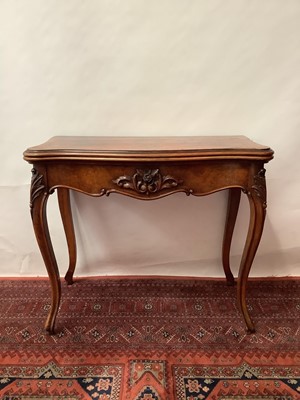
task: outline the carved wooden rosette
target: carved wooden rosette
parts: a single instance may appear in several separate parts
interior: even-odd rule
[[[121,188],[126,189],[133,190],[139,194],[143,194],[148,195],[152,193],[157,193],[165,189],[173,189],[179,186],[182,182],[169,175],[162,175],[158,169],[153,170],[149,169],[145,170],[137,169],[135,173],[132,176],[126,175],[121,176],[112,181],[116,184]]]
[[[38,173],[38,171],[34,168],[33,167],[31,171],[32,173],[31,183],[30,194],[30,207],[31,217],[33,217],[33,208],[34,202],[36,199],[42,192],[45,188],[45,186],[43,180],[43,175]]]
[[[263,205],[263,209],[267,207],[266,194],[266,187],[265,172],[266,172],[265,168],[262,168],[258,173],[258,174],[254,176],[254,185],[252,185],[251,190],[252,188],[254,194],[261,199]]]

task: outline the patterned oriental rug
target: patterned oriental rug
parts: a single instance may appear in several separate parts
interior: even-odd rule
[[[300,399],[300,280],[293,279],[251,280],[248,286],[248,305],[258,330],[253,335],[245,334],[245,326],[236,305],[236,287],[228,287],[224,280],[145,278],[113,278],[79,279],[71,286],[63,285],[62,302],[57,321],[57,334],[52,336],[45,333],[43,326],[49,309],[50,289],[47,279],[0,280],[0,399],[12,400],[31,399],[46,399],[147,400],[238,400],[281,400]]]

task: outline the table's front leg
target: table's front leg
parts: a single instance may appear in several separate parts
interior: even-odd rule
[[[222,257],[223,266],[228,285],[234,285],[234,278],[230,268],[230,250],[234,228],[236,220],[240,202],[241,192],[241,188],[230,188],[228,195],[228,203],[224,234],[223,240]]]
[[[58,201],[62,220],[65,232],[68,247],[69,257],[69,267],[65,277],[66,282],[70,285],[73,284],[73,277],[75,269],[77,252],[76,249],[76,241],[74,227],[73,223],[71,206],[70,201],[70,192],[68,188],[57,188]]]
[[[246,301],[246,288],[249,272],[259,244],[262,235],[266,212],[266,199],[265,170],[262,168],[254,178],[254,183],[249,191],[245,191],[248,197],[250,208],[250,220],[246,242],[243,253],[239,271],[237,290],[238,304],[246,323],[249,332],[255,332],[255,328],[248,311]]]
[[[55,320],[58,312],[61,296],[61,286],[58,268],[53,249],[50,237],[47,220],[46,209],[49,194],[43,181],[43,175],[33,168],[32,173],[30,207],[34,230],[39,248],[46,266],[51,286],[51,307],[45,324],[45,328],[50,334],[54,333]]]

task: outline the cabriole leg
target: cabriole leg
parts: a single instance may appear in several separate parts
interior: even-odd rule
[[[34,230],[39,248],[46,266],[51,286],[51,307],[45,324],[45,328],[50,334],[54,333],[55,322],[59,307],[61,296],[61,286],[58,268],[53,249],[49,233],[46,212],[46,207],[49,194],[47,192],[43,183],[43,176],[34,169],[32,171],[31,196],[30,207]]]
[[[266,210],[266,189],[264,175],[265,170],[263,168],[254,179],[255,184],[251,187],[251,191],[248,191],[247,194],[250,206],[250,220],[246,242],[241,261],[239,272],[237,289],[238,305],[242,313],[249,332],[255,332],[255,328],[248,311],[246,301],[246,288],[249,272],[259,244],[262,234],[264,225]]]
[[[224,271],[227,281],[228,285],[234,285],[234,278],[230,266],[230,250],[234,228],[236,221],[238,211],[240,202],[241,192],[241,188],[229,188],[228,199],[227,213],[223,240],[222,257],[223,267]]]
[[[76,247],[76,241],[74,227],[73,223],[71,206],[70,201],[70,194],[69,189],[65,188],[58,188],[57,190],[58,200],[60,211],[65,233],[68,247],[69,257],[69,267],[65,277],[66,282],[70,285],[73,284],[73,277],[75,269],[76,263],[77,254]]]

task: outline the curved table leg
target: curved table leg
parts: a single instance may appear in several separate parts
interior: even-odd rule
[[[234,285],[234,278],[230,268],[230,250],[234,228],[236,220],[240,202],[241,192],[241,188],[230,188],[228,195],[228,203],[224,234],[223,240],[222,257],[223,267],[226,278],[228,285]]]
[[[263,230],[266,211],[265,192],[265,186],[261,185],[260,187],[256,186],[252,187],[252,192],[247,192],[250,206],[250,220],[248,232],[245,247],[243,253],[239,272],[237,288],[237,296],[239,309],[241,310],[249,332],[255,332],[255,328],[248,311],[246,301],[246,289],[247,281],[251,266],[259,244]]]
[[[68,284],[69,285],[73,284],[73,277],[75,269],[76,263],[77,254],[76,249],[76,241],[71,209],[70,198],[70,194],[69,189],[65,188],[57,188],[58,201],[62,220],[66,237],[68,247],[69,257],[69,265],[68,270],[65,276],[65,279]]]
[[[31,200],[31,212],[35,234],[43,259],[47,269],[50,282],[52,295],[51,302],[51,307],[45,324],[45,328],[50,334],[54,334],[54,326],[59,307],[61,296],[61,286],[59,273],[50,237],[49,232],[46,213],[46,207],[49,194],[47,193],[43,193],[41,189],[39,193],[34,199],[34,201]]]

